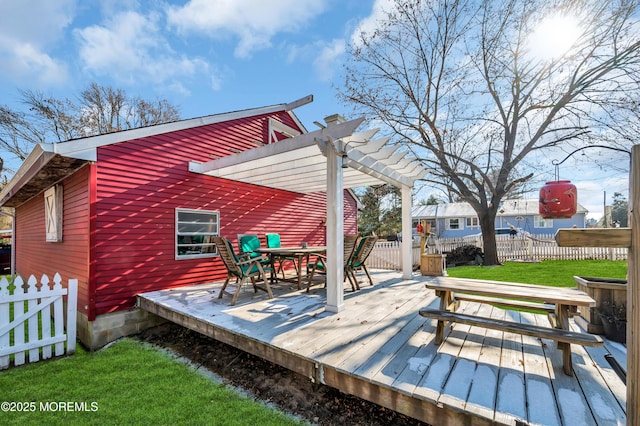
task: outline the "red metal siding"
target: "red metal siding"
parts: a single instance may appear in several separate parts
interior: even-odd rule
[[[89,167],[84,167],[62,182],[63,186],[63,241],[57,243],[45,242],[45,216],[44,197],[43,193],[33,198],[16,209],[16,233],[15,237],[16,251],[16,270],[24,279],[34,274],[39,280],[42,274],[47,274],[51,278],[58,271],[66,284],[67,279],[75,278],[79,279],[78,309],[87,313],[90,304],[88,287],[89,273],[88,256],[89,250],[88,185]]]
[[[95,313],[100,314],[134,306],[136,293],[224,279],[225,271],[219,258],[175,260],[175,208],[215,210],[220,212],[221,233],[237,246],[236,237],[238,233],[255,233],[264,238],[264,232],[280,232],[284,245],[302,243],[323,244],[325,240],[325,194],[304,195],[195,174],[188,171],[188,161],[202,161],[255,147],[257,142],[266,141],[269,115],[265,115],[145,138],[102,147],[98,150],[95,242],[93,256],[95,268]],[[355,233],[357,228],[355,201],[345,193],[345,232]],[[287,113],[272,114],[290,127],[298,128]]]

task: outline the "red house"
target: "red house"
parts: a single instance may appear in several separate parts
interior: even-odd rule
[[[145,312],[134,308],[137,293],[225,279],[226,273],[221,261],[215,257],[207,235],[223,235],[235,242],[237,233],[280,232],[284,244],[325,244],[326,196],[322,193],[306,194],[270,188],[189,172],[189,161],[203,162],[292,137],[307,132],[291,110],[303,102],[297,102],[222,114],[74,140],[52,145],[38,144],[0,195],[1,205],[15,208],[16,273],[23,276],[60,273],[64,279],[75,278],[79,280],[78,311],[78,335],[84,345],[93,349],[124,335],[135,333],[150,324]],[[344,205],[346,231],[356,233],[356,200],[347,194]],[[190,229],[188,224],[194,220],[208,223],[207,229]]]

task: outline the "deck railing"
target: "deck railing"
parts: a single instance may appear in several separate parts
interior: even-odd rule
[[[60,355],[75,353],[76,331],[77,279],[70,279],[67,288],[62,287],[62,280],[59,274],[55,274],[52,287],[48,276],[43,275],[40,282],[32,275],[25,284],[19,275],[11,284],[4,276],[0,281],[0,370],[9,368],[13,357],[13,364],[17,366],[25,363],[27,354],[30,363]],[[67,296],[67,308],[65,313],[62,296]],[[65,315],[67,321],[65,334]]]
[[[496,236],[498,258],[501,262],[511,260],[527,260],[531,261],[552,260],[627,260],[627,248],[581,247],[558,247],[553,234],[532,236],[520,235],[513,238],[508,235]],[[400,242],[396,241],[382,241],[377,243],[367,262],[368,267],[376,269],[401,270]],[[449,252],[460,246],[471,244],[483,248],[482,237],[468,238],[456,238],[440,239],[430,238],[427,242],[427,250],[431,253],[444,253]],[[420,265],[420,248],[414,244],[413,251],[413,265]]]

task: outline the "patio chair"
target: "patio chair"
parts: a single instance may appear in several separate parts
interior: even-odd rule
[[[362,268],[365,272],[371,285],[373,286],[372,279],[368,271],[365,263],[372,251],[375,245],[378,240],[378,236],[366,236],[361,238],[347,267],[347,273],[352,277],[356,287],[359,291],[359,285],[355,274],[356,270]]]
[[[261,248],[261,242],[258,235],[252,234],[238,234],[238,245],[241,256],[246,256],[250,258],[254,258],[263,257],[261,253],[256,253],[254,250]]]
[[[344,235],[344,250],[343,254],[344,280],[349,279],[353,292],[356,288],[351,278],[347,272],[347,267],[353,254],[357,240],[357,235]],[[307,292],[309,292],[313,277],[316,272],[321,273],[326,273],[326,256],[320,254],[311,265],[307,264],[307,269],[309,273],[309,278],[307,286]]]
[[[291,261],[293,264],[297,275],[299,266],[296,262],[296,257],[286,256],[276,256],[274,259],[274,264],[276,260],[278,263],[278,267],[275,271],[275,273],[282,272],[283,279],[285,279],[285,273],[283,268],[283,264],[287,261]],[[281,243],[280,234],[276,233],[265,233],[265,237],[268,248],[281,248]],[[275,263],[273,266],[275,269]]]
[[[258,258],[249,258],[241,260],[234,251],[230,241],[223,237],[212,237],[215,243],[221,258],[227,270],[227,277],[218,297],[221,298],[225,293],[232,296],[231,305],[235,305],[236,301],[244,283],[250,280],[254,288],[255,293],[259,289],[267,292],[270,299],[274,297],[266,277],[266,272],[271,271],[271,268],[263,266]],[[237,288],[233,294],[226,291],[227,286],[233,276],[238,280]],[[255,279],[260,277],[264,282],[264,287],[258,286]]]
[[[250,259],[256,259],[264,266],[273,266],[270,259],[262,254],[254,251],[261,248],[261,242],[258,235],[252,234],[238,234],[238,246],[241,253],[241,257],[247,257]]]

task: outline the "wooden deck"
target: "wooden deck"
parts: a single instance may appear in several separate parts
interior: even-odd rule
[[[236,306],[228,306],[229,298],[217,299],[222,282],[147,293],[139,295],[139,306],[162,317],[295,371],[319,382],[434,425],[485,424],[606,425],[626,423],[626,387],[604,356],[611,352],[622,367],[626,368],[626,350],[621,344],[606,342],[604,347],[584,347],[572,344],[574,377],[566,376],[562,370],[562,354],[551,341],[458,324],[451,330],[446,330],[444,343],[439,347],[434,344],[436,321],[419,317],[418,310],[429,306],[437,309],[440,300],[423,285],[430,277],[415,276],[412,280],[402,280],[398,272],[372,271],[375,286],[362,285],[362,291],[345,293],[345,309],[337,314],[324,311],[325,292],[321,285],[313,287],[310,293],[295,290],[295,285],[273,284],[275,298],[268,300],[264,292],[254,293],[249,286],[241,293]],[[461,311],[499,318],[509,317],[523,323],[548,324],[546,316],[504,310],[487,305],[467,302],[461,305]]]

